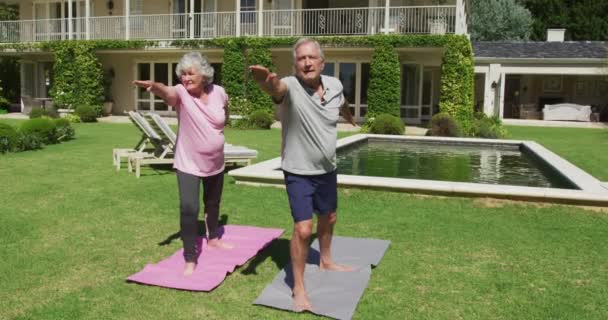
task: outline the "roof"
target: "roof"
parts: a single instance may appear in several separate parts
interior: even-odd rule
[[[550,59],[604,59],[608,57],[608,43],[599,41],[578,41],[556,42],[524,41],[501,41],[483,42],[473,42],[473,49],[475,58],[492,58],[515,59],[533,59],[537,58]]]

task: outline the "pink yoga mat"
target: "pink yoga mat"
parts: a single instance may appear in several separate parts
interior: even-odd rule
[[[179,289],[197,291],[211,291],[223,281],[227,274],[233,272],[236,267],[244,264],[272,241],[277,238],[283,233],[282,229],[263,228],[248,226],[224,225],[221,239],[235,246],[235,248],[228,250],[217,249],[208,247],[206,238],[199,239],[202,243],[202,250],[197,263],[197,267],[192,275],[183,277],[184,261],[182,248],[171,256],[155,264],[147,264],[143,270],[130,276],[127,280],[144,284]]]

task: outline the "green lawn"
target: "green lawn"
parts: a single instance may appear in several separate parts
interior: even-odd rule
[[[133,146],[139,137],[133,124],[77,124],[77,139],[37,151],[0,155],[0,180],[4,185],[0,203],[0,319],[319,319],[311,314],[299,315],[252,305],[253,301],[286,263],[291,223],[285,191],[277,188],[235,185],[232,178],[226,178],[222,210],[229,223],[284,228],[287,233],[250,263],[238,269],[211,293],[187,292],[126,283],[125,277],[170,255],[181,247],[181,241],[174,236],[178,229],[178,201],[175,175],[168,170],[144,168],[140,180],[123,170],[117,173],[111,165],[111,148]],[[370,282],[356,310],[355,319],[608,319],[608,213],[565,206],[540,205],[461,198],[444,198],[375,191],[340,190],[340,219],[335,233],[347,236],[389,239],[392,243],[380,265],[374,269]],[[608,180],[607,152],[608,131],[597,130],[517,128],[510,127],[512,138],[536,140],[603,180]],[[245,145],[260,152],[259,161],[280,155],[280,131],[248,131],[226,130],[227,142]]]
[[[511,126],[506,128],[509,133],[509,137],[514,139],[533,140],[543,145],[602,181],[608,181],[608,130],[604,129],[564,128],[551,128]]]

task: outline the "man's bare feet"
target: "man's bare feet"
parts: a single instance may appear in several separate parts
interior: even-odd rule
[[[194,271],[196,267],[196,264],[193,262],[186,262],[183,274],[185,276],[191,276]]]
[[[327,263],[322,263],[321,261],[319,268],[323,271],[329,271],[346,272],[350,272],[355,270],[353,267],[345,265],[340,265],[333,262]]]
[[[221,249],[227,250],[232,249],[235,247],[233,244],[227,243],[221,240],[217,239],[212,239],[208,241],[208,246],[212,248]]]
[[[299,312],[308,311],[312,311],[312,307],[308,299],[308,297],[305,290],[293,290],[293,303],[294,311]]]

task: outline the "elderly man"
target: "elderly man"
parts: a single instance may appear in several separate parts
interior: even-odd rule
[[[344,97],[342,84],[337,78],[321,75],[324,68],[324,54],[318,42],[307,38],[298,40],[293,48],[295,75],[280,79],[263,66],[250,66],[249,70],[262,89],[271,96],[275,103],[280,104],[282,131],[282,167],[294,225],[293,233],[290,244],[290,251],[294,281],[293,289],[294,307],[295,311],[312,310],[304,284],[304,272],[313,225],[313,212],[318,213],[317,234],[320,246],[320,269],[331,271],[352,271],[351,267],[336,264],[332,259],[330,247],[334,226],[336,222],[337,196],[336,152],[337,124],[340,112],[351,124],[356,125],[348,108],[348,103]]]

